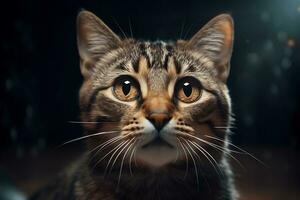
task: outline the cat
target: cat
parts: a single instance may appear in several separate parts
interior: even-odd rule
[[[232,17],[227,14],[221,14],[211,20],[190,39],[167,43],[162,41],[151,42],[119,37],[95,15],[88,11],[81,11],[77,18],[77,40],[80,58],[80,69],[84,79],[80,92],[80,102],[81,118],[85,133],[85,137],[79,138],[86,140],[87,153],[45,188],[34,195],[31,199],[56,200],[64,199],[89,200],[104,199],[108,200],[119,199],[129,200],[134,199],[146,200],[159,199],[173,199],[238,200],[238,194],[234,186],[233,175],[227,158],[230,153],[228,149],[229,131],[231,121],[231,101],[226,83],[229,74],[234,34],[234,26]]]

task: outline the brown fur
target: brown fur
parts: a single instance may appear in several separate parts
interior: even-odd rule
[[[59,180],[60,189],[53,188],[40,194],[39,199],[188,199],[203,199],[236,200],[237,196],[231,176],[230,167],[226,159],[228,152],[227,146],[230,121],[231,108],[226,81],[228,77],[233,40],[233,23],[230,15],[221,15],[213,19],[189,40],[172,43],[139,41],[131,39],[121,39],[112,32],[103,22],[90,12],[84,11],[78,15],[78,44],[81,61],[81,72],[84,77],[84,81],[80,91],[80,101],[81,115],[86,135],[101,134],[86,139],[88,152],[67,174],[63,174]],[[119,85],[119,94],[114,93],[115,86],[120,77],[125,77],[128,83],[138,83],[130,85],[140,94],[132,100],[126,101],[116,95],[122,95],[123,85]],[[195,98],[192,102],[177,98],[180,82],[186,80],[185,84],[195,83],[189,91],[195,91]],[[217,149],[212,146],[217,144],[223,151]],[[100,134],[107,131],[116,131],[111,133]],[[176,160],[173,153],[177,152]],[[216,140],[210,137],[215,137],[221,140]]]

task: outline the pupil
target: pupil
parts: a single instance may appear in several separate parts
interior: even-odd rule
[[[129,93],[131,88],[130,81],[124,81],[124,83],[122,87],[122,90],[125,96],[127,96]]]
[[[184,85],[183,88],[184,94],[187,96],[185,97],[189,97],[191,95],[192,91],[192,87],[190,83],[187,82],[182,85]]]

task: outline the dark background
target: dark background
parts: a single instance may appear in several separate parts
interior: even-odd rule
[[[93,12],[118,34],[124,37],[122,32],[131,37],[131,27],[134,38],[152,40],[172,40],[189,38],[214,16],[225,12],[231,14],[235,21],[235,40],[231,72],[228,84],[231,94],[236,121],[233,130],[233,143],[246,148],[272,167],[282,167],[282,163],[288,166],[288,171],[298,166],[300,143],[299,131],[300,107],[300,0],[262,0],[242,1],[237,0],[201,1],[119,1],[80,1],[76,0],[54,1],[45,1],[29,0],[27,1],[11,1],[3,2],[1,7],[0,80],[0,171],[4,180],[9,180],[27,193],[31,193],[39,184],[29,189],[25,187],[24,179],[30,182],[31,164],[47,162],[47,157],[52,158],[48,153],[65,141],[81,136],[81,125],[69,123],[69,121],[79,121],[78,94],[82,79],[79,68],[79,58],[76,45],[76,14],[83,8]],[[282,183],[288,191],[287,184],[299,187],[299,181],[281,180],[271,179]],[[13,170],[27,166],[26,177]],[[259,171],[262,167],[250,161]],[[281,156],[283,160],[271,162]],[[53,164],[60,161],[53,158]],[[50,175],[46,171],[45,180]],[[65,148],[61,152],[68,152]],[[41,156],[44,160],[40,161]]]

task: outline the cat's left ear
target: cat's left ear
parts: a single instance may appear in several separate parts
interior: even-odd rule
[[[101,20],[97,16],[92,13],[88,11],[82,11],[78,14],[77,21],[77,41],[79,53],[81,60],[81,72],[84,77],[88,77],[93,70],[96,62],[103,56],[113,49],[120,47],[121,43],[121,39]]]
[[[218,77],[219,77],[221,81],[226,82],[229,74],[230,68],[230,62],[233,46],[234,31],[234,27],[233,20],[231,16],[227,14],[221,14],[214,18],[210,21],[198,32],[186,43],[187,47],[202,52],[210,58],[214,63],[218,73]]]

